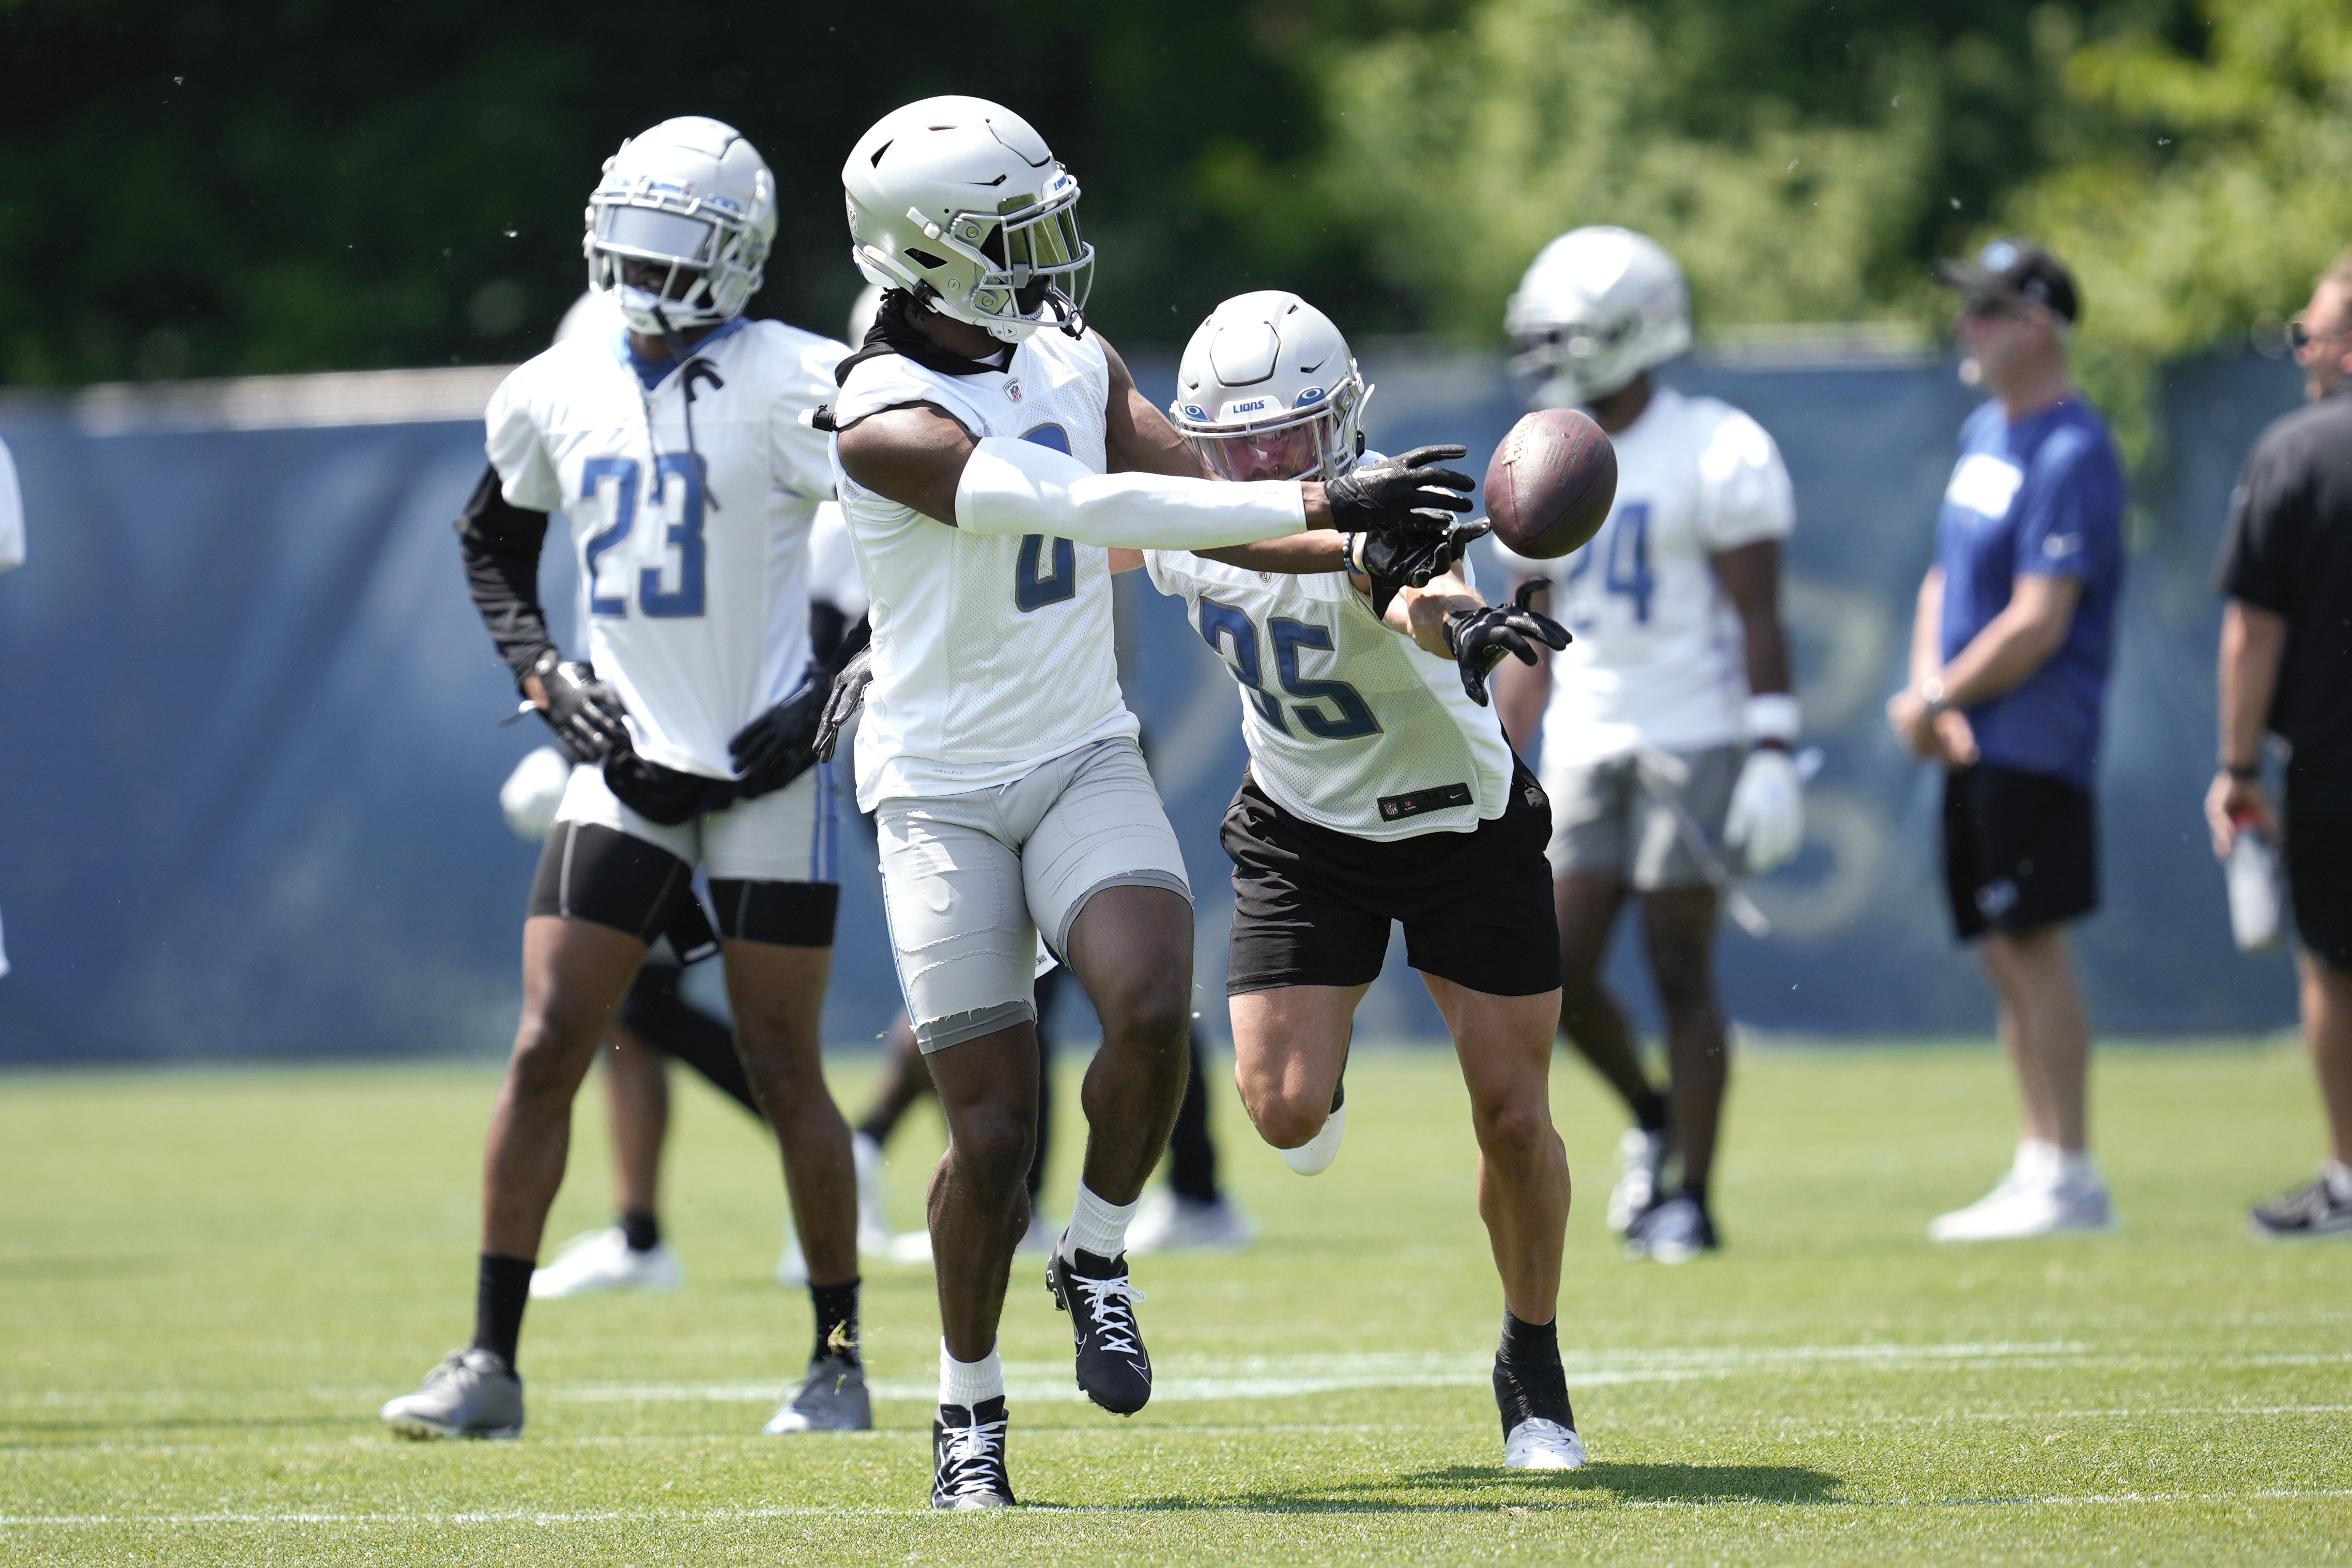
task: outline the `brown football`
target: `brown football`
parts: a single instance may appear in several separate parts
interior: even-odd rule
[[[1517,554],[1539,560],[1565,556],[1586,543],[1599,530],[1612,504],[1618,470],[1613,447],[1598,425],[1581,411],[1554,408],[1531,412],[1517,422],[1495,454],[1486,475],[1485,499],[1496,538]]]

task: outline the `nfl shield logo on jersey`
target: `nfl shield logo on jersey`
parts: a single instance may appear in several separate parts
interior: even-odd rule
[[[1022,402],[1024,394],[1021,384],[1017,379],[1008,381],[1003,390],[1009,401],[1016,405]]]

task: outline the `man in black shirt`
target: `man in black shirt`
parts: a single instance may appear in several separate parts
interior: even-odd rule
[[[2313,1184],[2252,1211],[2257,1233],[2278,1237],[2352,1236],[2352,251],[2322,274],[2294,333],[2312,406],[2274,422],[2249,456],[2236,494],[2217,574],[2227,597],[2220,656],[2221,763],[2205,804],[2217,853],[2225,857],[2242,828],[2282,837],[2300,940],[2301,1015],[2330,1128],[2331,1154]],[[2282,737],[2288,751],[2283,815],[2274,809],[2260,768],[2264,731]]]

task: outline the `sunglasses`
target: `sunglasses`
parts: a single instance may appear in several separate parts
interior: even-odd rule
[[[2325,333],[2315,332],[2309,329],[2302,314],[2298,313],[2285,324],[2286,342],[2291,350],[2299,352],[2313,343],[2344,337],[2350,323]]]

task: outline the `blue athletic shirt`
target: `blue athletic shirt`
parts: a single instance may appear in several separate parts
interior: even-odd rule
[[[2018,687],[1967,710],[1983,761],[2091,788],[2098,757],[2103,698],[2111,664],[2123,566],[2124,476],[2106,427],[2090,405],[2074,396],[2013,425],[1997,402],[1980,406],[1960,428],[1959,456],[1937,521],[1937,563],[1943,575],[1942,655],[1948,664],[2009,604],[2017,575],[2074,577],[2083,585],[2066,640],[2056,655]]]

